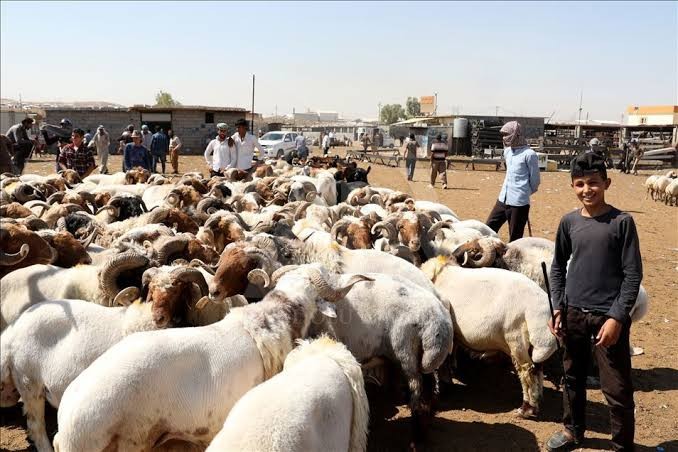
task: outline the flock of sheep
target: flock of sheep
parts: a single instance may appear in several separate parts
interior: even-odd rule
[[[523,402],[516,413],[525,418],[538,417],[543,390],[542,364],[554,353],[558,344],[547,328],[550,312],[541,263],[553,260],[554,244],[546,239],[525,238],[506,245],[481,221],[460,218],[445,205],[412,199],[408,194],[367,184],[368,171],[335,159],[314,158],[302,168],[279,161],[266,162],[251,175],[234,170],[208,180],[194,172],[173,180],[138,169],[111,175],[93,175],[82,180],[71,170],[45,177],[3,175],[0,184],[1,243],[0,258],[0,407],[12,406],[22,400],[30,437],[39,451],[130,451],[164,449],[300,451],[315,450],[366,450],[370,413],[366,388],[382,388],[402,382],[409,395],[413,444],[422,440],[440,385],[451,384],[459,348],[481,354],[503,353],[511,358],[523,392]],[[58,409],[58,432],[50,444],[44,421],[44,400]],[[635,321],[645,314],[649,297],[642,287],[632,317]]]
[[[678,206],[678,173],[674,170],[670,170],[664,175],[652,175],[647,178],[645,182],[646,191],[646,200],[649,195],[654,201],[663,201],[665,204],[673,206]]]

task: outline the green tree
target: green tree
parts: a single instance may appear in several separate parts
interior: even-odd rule
[[[155,95],[156,106],[160,106],[164,107],[175,106],[181,105],[181,103],[173,99],[172,95],[169,93],[161,90]]]
[[[406,103],[406,115],[408,119],[419,116],[421,113],[421,108],[419,100],[415,97],[408,97]]]
[[[404,118],[405,118],[405,111],[400,104],[386,104],[381,109],[380,118],[380,122],[386,124],[392,124]]]

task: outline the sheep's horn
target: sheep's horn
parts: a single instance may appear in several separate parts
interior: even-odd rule
[[[140,296],[140,290],[136,287],[132,286],[124,289],[119,292],[115,297],[113,301],[113,305],[129,306],[128,305]]]
[[[271,283],[272,285],[276,285],[278,281],[285,273],[298,269],[301,265],[287,265],[282,267],[281,267],[274,271],[271,276]]]
[[[116,279],[122,271],[138,268],[148,265],[149,259],[145,256],[135,251],[130,250],[119,254],[110,259],[100,270],[100,278],[99,285],[102,291],[109,301],[112,301],[119,291],[117,287]]]
[[[429,230],[428,232],[428,236],[429,240],[434,240],[437,234],[440,229],[445,228],[454,230],[453,224],[454,223],[449,220],[445,220],[443,221],[439,221],[432,226]]]
[[[255,268],[248,273],[248,279],[251,283],[264,288],[268,288],[270,285],[270,278],[268,274],[264,270],[257,268]]]
[[[157,250],[157,259],[159,263],[164,264],[168,264],[168,258],[173,254],[180,251],[184,250],[188,244],[188,237],[181,235],[168,237]]]
[[[179,281],[195,283],[200,288],[201,292],[201,296],[205,296],[209,294],[209,289],[207,283],[203,274],[197,268],[187,267],[180,267],[172,271],[172,277]]]
[[[332,227],[330,233],[333,239],[334,240],[341,243],[339,240],[339,234],[345,235],[347,229],[350,223],[347,219],[341,219],[335,223]]]
[[[268,220],[266,221],[262,221],[260,222],[252,228],[251,232],[256,233],[267,232],[271,230],[275,225],[275,222]]]
[[[95,227],[90,235],[86,238],[84,240],[80,240],[80,242],[85,249],[87,249],[96,237],[98,235],[98,231]]]
[[[174,192],[170,192],[167,196],[166,199],[167,203],[174,207],[178,206],[180,202],[181,198],[178,194]]]
[[[19,263],[26,258],[30,250],[30,246],[27,244],[22,244],[19,252],[12,254],[0,250],[0,265],[5,266],[10,266],[15,265]]]
[[[308,192],[305,197],[305,200],[309,202],[313,202],[317,196],[317,192],[313,191],[309,192]]]
[[[272,238],[264,235],[257,235],[251,239],[251,243],[257,247],[262,249],[275,258],[277,257],[277,248]]]
[[[308,268],[307,272],[311,282],[316,288],[320,297],[330,302],[336,302],[344,298],[355,284],[362,281],[375,281],[372,279],[362,275],[353,275],[345,287],[335,288],[331,287],[330,285],[319,270],[315,268]]]
[[[207,264],[201,260],[199,259],[196,258],[192,259],[188,265],[191,267],[200,267],[207,272],[212,275],[215,275],[215,270]]]
[[[295,211],[294,217],[294,221],[297,221],[302,218],[302,215],[305,215],[306,209],[311,205],[311,201],[307,201],[299,204],[299,205]]]
[[[151,212],[146,219],[147,224],[154,224],[159,223],[165,220],[171,211],[171,209],[166,207],[162,207],[156,206]]]
[[[398,240],[398,233],[394,225],[387,221],[378,221],[371,229],[371,234],[375,235],[379,232],[386,237],[390,244],[396,243]]]
[[[95,212],[95,215],[97,215],[103,211],[108,210],[110,215],[116,218],[119,216],[119,208],[109,204],[107,204],[100,208]]]
[[[61,203],[63,199],[66,194],[65,192],[58,192],[53,194],[48,197],[46,203],[50,205],[56,203]]]

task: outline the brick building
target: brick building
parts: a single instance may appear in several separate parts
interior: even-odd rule
[[[46,115],[43,122],[57,125],[62,118],[68,118],[74,125],[86,131],[91,130],[93,134],[99,125],[103,125],[110,134],[113,141],[120,136],[125,127],[131,124],[138,130],[143,123],[147,125],[153,130],[157,128],[172,129],[183,142],[183,154],[199,154],[203,152],[208,141],[216,136],[216,124],[223,122],[228,124],[231,132],[235,132],[234,124],[238,119],[245,118],[247,111],[243,108],[196,106],[186,106],[162,107],[136,105],[129,108],[107,107],[43,107]],[[117,142],[111,145],[112,151],[117,147]]]

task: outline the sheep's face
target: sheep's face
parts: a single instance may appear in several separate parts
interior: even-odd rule
[[[127,171],[126,176],[126,183],[131,184],[146,183],[150,177],[150,172],[143,168],[138,167]]]
[[[109,202],[111,198],[111,194],[108,192],[103,192],[101,193],[97,193],[94,198],[94,201],[97,207],[99,208],[105,205]]]
[[[0,207],[0,216],[7,218],[13,218],[15,219],[20,218],[25,218],[33,215],[32,211],[19,203],[15,202]]]
[[[171,274],[165,273],[158,273],[149,284],[147,298],[147,302],[152,303],[152,317],[157,328],[164,328],[170,326],[170,323],[177,323],[182,316],[185,310],[185,303],[182,303],[183,299],[182,294],[186,289],[190,289],[190,283],[183,283],[172,278]]]
[[[370,231],[370,227],[361,222],[359,223],[350,224],[347,228],[347,242],[346,246],[351,249],[369,249],[372,247],[372,243]]]
[[[421,240],[420,233],[421,229],[419,220],[415,213],[406,212],[401,216],[396,225],[399,235],[401,243],[407,246],[411,251],[415,252],[419,251],[421,244]]]
[[[257,267],[257,261],[253,258],[249,256],[240,248],[236,246],[232,246],[225,250],[220,257],[219,264],[212,282],[209,286],[210,297],[218,300],[244,293],[248,284],[247,276],[250,271]]]
[[[65,182],[69,184],[70,185],[74,185],[79,183],[82,182],[82,181],[77,171],[70,169],[69,169],[62,171],[61,176]]]

